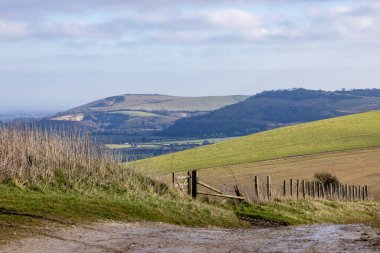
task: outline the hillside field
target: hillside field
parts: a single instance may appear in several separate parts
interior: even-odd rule
[[[118,111],[122,110],[129,111],[182,111],[180,112],[189,111],[210,111],[218,109],[224,106],[244,101],[248,96],[241,95],[221,96],[195,97],[183,97],[153,94],[128,94],[124,95],[116,96],[98,100],[76,108],[67,111],[66,113],[81,113],[91,111]]]
[[[212,168],[233,165],[272,160],[282,158],[314,154],[336,151],[348,150],[380,146],[380,111],[375,111],[364,113],[330,119],[286,127],[243,137],[199,148],[138,161],[130,165],[136,168],[150,171],[151,173],[160,174],[198,169]]]
[[[249,197],[253,191],[253,177],[258,175],[262,185],[264,185],[266,176],[271,176],[274,190],[277,195],[282,192],[282,184],[283,180],[296,179],[305,179],[313,182],[313,177],[316,172],[328,172],[336,175],[342,183],[347,184],[363,185],[368,184],[370,197],[371,199],[380,200],[380,148],[373,148],[369,149],[354,150],[312,155],[301,157],[297,157],[268,161],[227,166],[216,168],[203,169],[199,171],[199,176],[202,181],[221,189],[225,184],[232,190],[232,186],[238,184]]]

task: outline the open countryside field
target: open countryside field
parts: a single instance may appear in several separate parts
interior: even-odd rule
[[[206,139],[191,139],[171,140],[157,141],[141,143],[136,143],[137,147],[145,148],[146,147],[154,148],[163,146],[178,145],[197,145],[212,144],[231,139],[234,139],[232,138],[208,138]],[[133,146],[130,144],[106,144],[106,148],[107,147],[111,149],[123,149],[130,148]]]
[[[227,141],[222,142],[212,145],[143,160],[128,164],[136,168],[158,174],[185,171],[193,169],[201,169],[235,165],[299,156],[336,151],[348,150],[380,146],[380,111],[375,111],[364,113],[308,123],[272,130]]]
[[[368,184],[369,188],[370,198],[380,201],[380,148],[375,148],[371,149],[355,150],[312,155],[301,157],[297,157],[254,163],[248,163],[201,170],[199,172],[200,180],[221,189],[226,185],[232,190],[234,185],[238,184],[249,197],[253,190],[253,176],[259,176],[262,186],[264,186],[266,176],[271,176],[275,194],[280,195],[283,180],[296,179],[304,179],[312,181],[313,177],[316,172],[328,172],[336,175],[342,183],[347,184],[363,185]]]

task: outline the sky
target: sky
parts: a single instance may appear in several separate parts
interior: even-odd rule
[[[108,96],[131,93],[148,93],[193,96],[242,94],[251,95],[264,90],[299,87],[329,90],[359,88],[380,88],[380,0],[203,0],[68,0],[62,1],[40,0],[0,0],[0,107],[49,108],[68,108]]]

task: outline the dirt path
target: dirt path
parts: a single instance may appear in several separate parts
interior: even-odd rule
[[[48,253],[83,252],[108,252],[112,253],[125,252],[380,252],[380,235],[367,225],[323,225],[292,227],[250,229],[238,229],[230,230],[226,229],[210,228],[201,229],[175,226],[161,223],[102,223],[86,226],[76,227],[30,239],[19,241],[0,249],[3,253],[23,252],[36,253],[44,252]]]

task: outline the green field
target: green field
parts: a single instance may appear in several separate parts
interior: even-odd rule
[[[142,111],[134,111],[123,110],[119,111],[114,111],[110,113],[114,113],[123,114],[132,117],[162,117],[162,115],[150,113]]]
[[[222,107],[243,101],[249,97],[242,95],[220,96],[196,97],[181,97],[155,94],[127,94],[125,95],[121,95],[98,100],[82,106],[70,110],[67,112],[74,113],[82,112],[83,110],[102,111],[126,110],[135,111],[189,111],[210,111],[218,109]]]
[[[143,160],[130,164],[138,169],[149,170],[150,172],[162,174],[170,172],[175,172],[224,166],[277,159],[282,158],[328,152],[333,151],[345,150],[380,146],[380,111],[374,111],[372,112],[364,113],[314,122],[276,129],[207,146]]]
[[[142,143],[138,143],[136,144],[136,148],[158,148],[163,146],[178,145],[202,145],[206,142],[212,144],[227,140],[233,138],[209,138],[207,139],[198,139],[178,140],[154,141],[152,142]],[[123,149],[132,148],[132,144],[106,144],[106,148],[107,147],[111,149]]]

